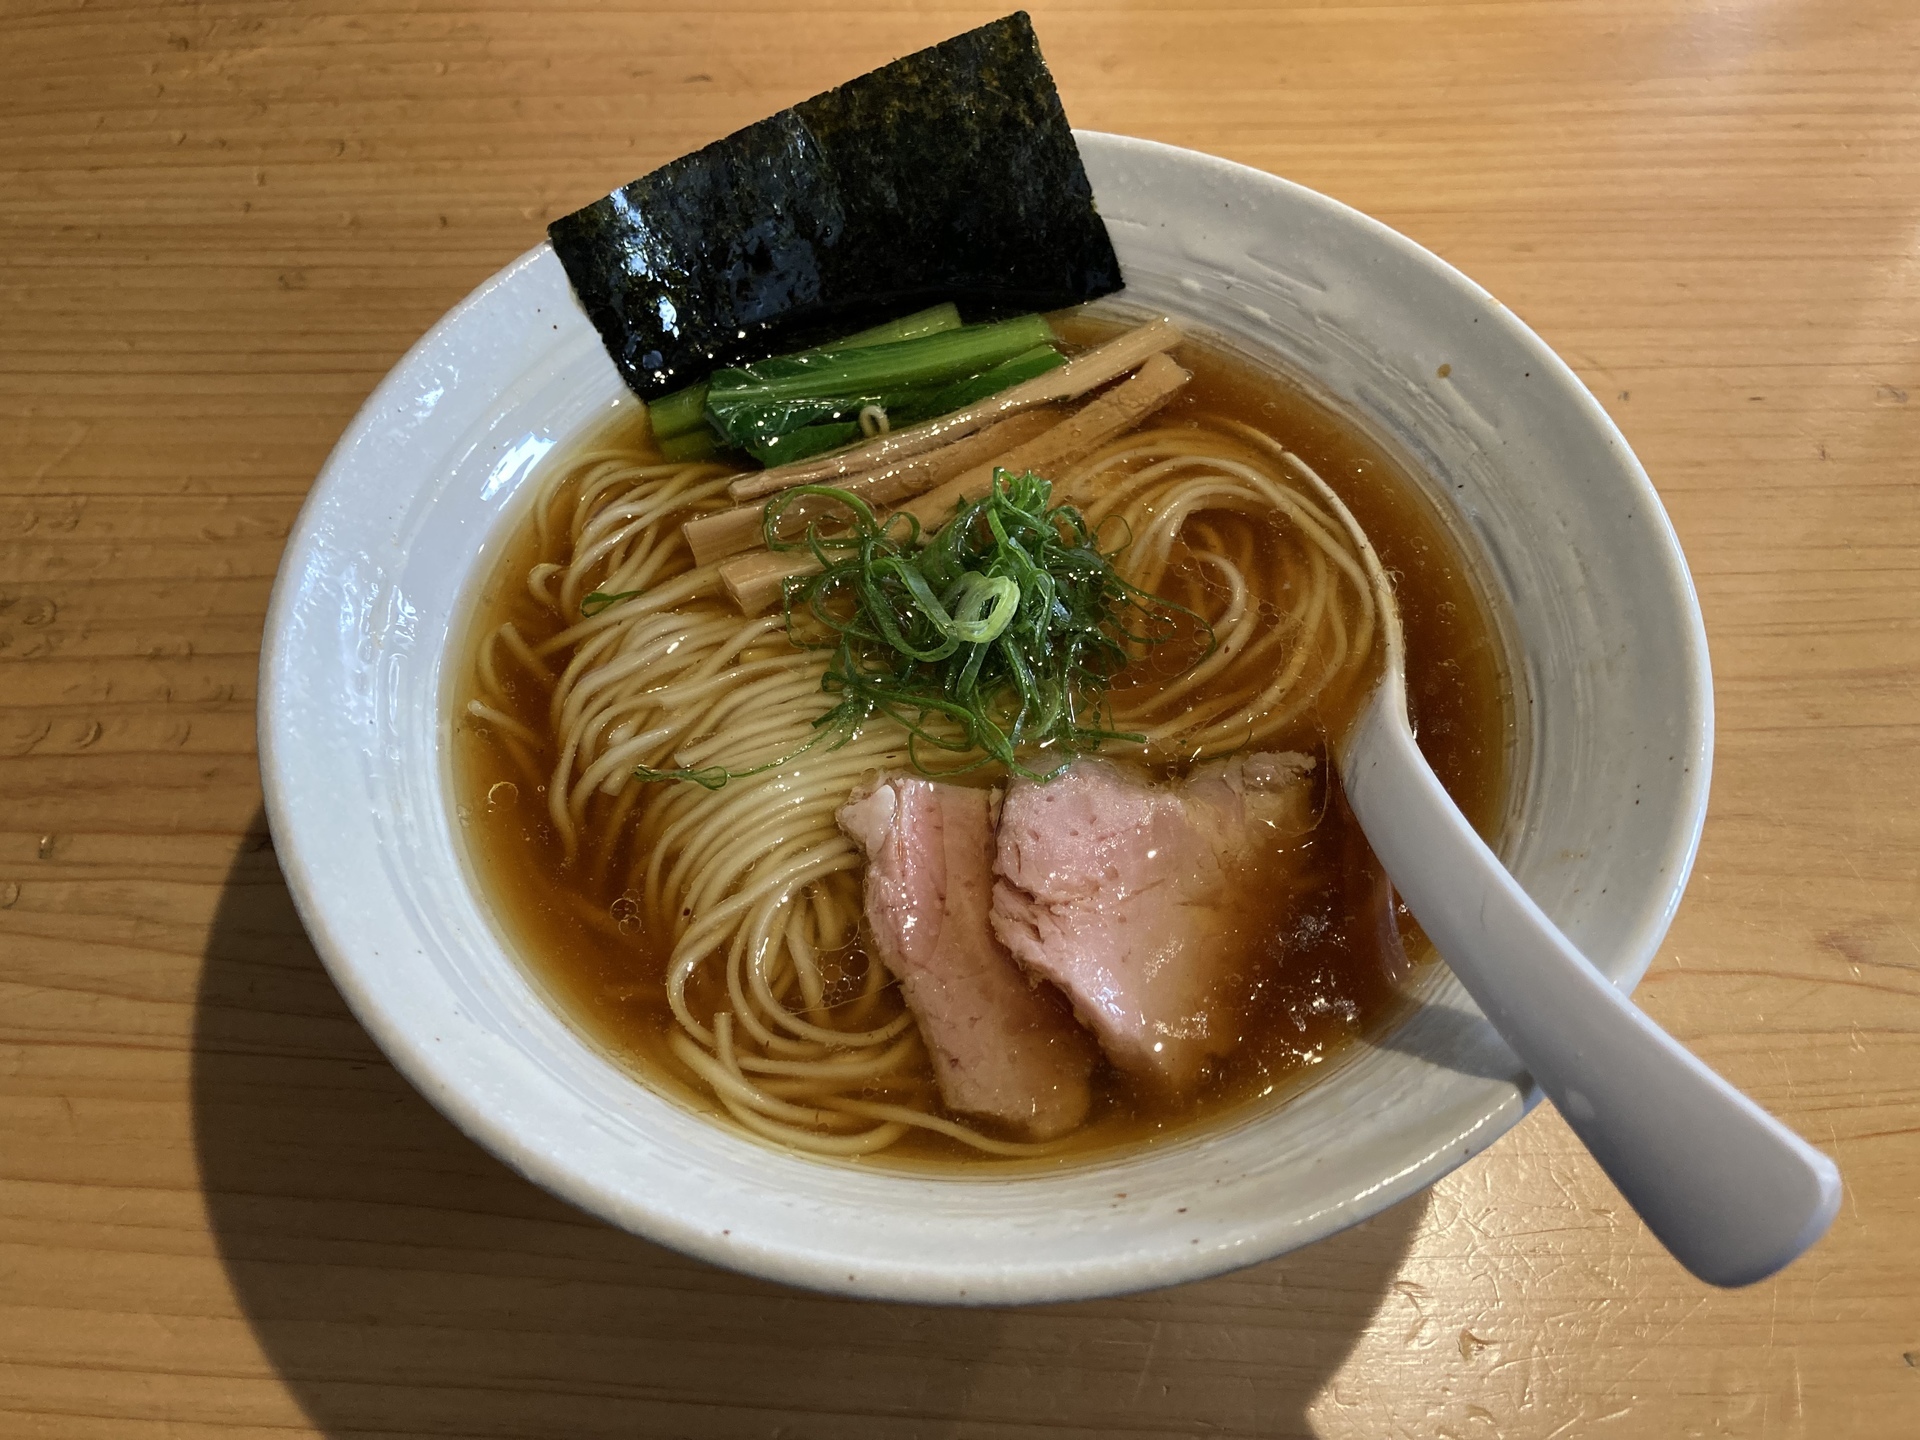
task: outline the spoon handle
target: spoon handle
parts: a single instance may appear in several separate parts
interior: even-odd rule
[[[1340,766],[1349,802],[1396,891],[1479,1006],[1648,1227],[1686,1268],[1713,1285],[1736,1286],[1758,1281],[1789,1263],[1826,1232],[1841,1199],[1837,1167],[1720,1077],[1645,1016],[1578,951],[1519,886],[1455,807],[1421,754],[1408,727],[1399,676],[1388,673],[1341,746]]]

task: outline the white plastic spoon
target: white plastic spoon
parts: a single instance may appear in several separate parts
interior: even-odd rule
[[[1454,973],[1627,1200],[1676,1259],[1697,1276],[1720,1287],[1751,1284],[1779,1270],[1821,1238],[1835,1215],[1842,1194],[1838,1168],[1661,1030],[1591,964],[1520,887],[1451,801],[1416,745],[1405,705],[1403,636],[1394,599],[1378,556],[1344,504],[1308,467],[1293,459],[1294,467],[1341,519],[1361,554],[1380,617],[1385,662],[1375,687],[1334,749],[1348,801],[1392,885]]]

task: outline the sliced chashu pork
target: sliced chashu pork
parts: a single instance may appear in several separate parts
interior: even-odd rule
[[[865,911],[870,942],[899,983],[928,1049],[942,1097],[954,1111],[994,1119],[1033,1139],[1049,1139],[1073,1129],[1085,1118],[1090,1104],[1089,1078],[1097,1053],[1089,1036],[1075,1024],[1056,994],[1041,992],[994,937],[989,921],[994,853],[993,796],[984,790],[935,783],[909,776],[890,776],[855,794],[836,816],[841,828],[866,852]]]
[[[1240,1011],[1272,932],[1272,916],[1289,880],[1289,843],[1315,825],[1310,757],[1284,753],[1243,756],[1201,767],[1180,786],[1157,786],[1107,761],[1080,760],[1048,783],[1015,782],[1006,794],[999,826],[992,918],[994,932],[1024,967],[1061,987],[1116,1067],[1177,1095],[1192,1090],[1210,1063],[1237,1048]]]

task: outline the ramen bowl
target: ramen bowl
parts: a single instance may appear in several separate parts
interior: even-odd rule
[[[430,331],[378,387],[326,463],[287,548],[267,619],[259,733],[268,810],[284,874],[319,953],[356,1014],[400,1070],[466,1133],[530,1179],[615,1225],[716,1263],[816,1289],[922,1302],[1005,1303],[1090,1297],[1189,1280],[1275,1256],[1360,1221],[1433,1182],[1503,1134],[1537,1098],[1528,1077],[1442,965],[1420,967],[1403,1020],[1351,1048],[1306,1086],[1152,1145],[1046,1168],[925,1173],[807,1157],[767,1145],[648,1087],[562,1017],[479,893],[459,835],[449,736],[465,620],[478,579],[493,566],[542,460],[632,401],[544,244],[499,272]],[[1704,633],[1683,556],[1651,485],[1614,425],[1563,362],[1485,290],[1393,231],[1308,189],[1218,159],[1134,139],[1082,133],[1085,163],[1128,279],[1128,302],[1184,317],[1298,380],[1402,458],[1474,566],[1508,653],[1517,716],[1498,852],[1525,888],[1612,981],[1630,989],[1650,963],[1682,894],[1704,817],[1711,749],[1711,692]]]

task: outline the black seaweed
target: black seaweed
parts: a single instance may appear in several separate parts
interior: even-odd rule
[[[1121,272],[1064,113],[1026,13],[1020,12],[899,60],[675,161],[548,227],[552,243],[582,305],[632,390],[648,398],[699,380],[718,366],[801,346],[943,300],[954,300],[971,319],[1061,308],[1121,289]]]

